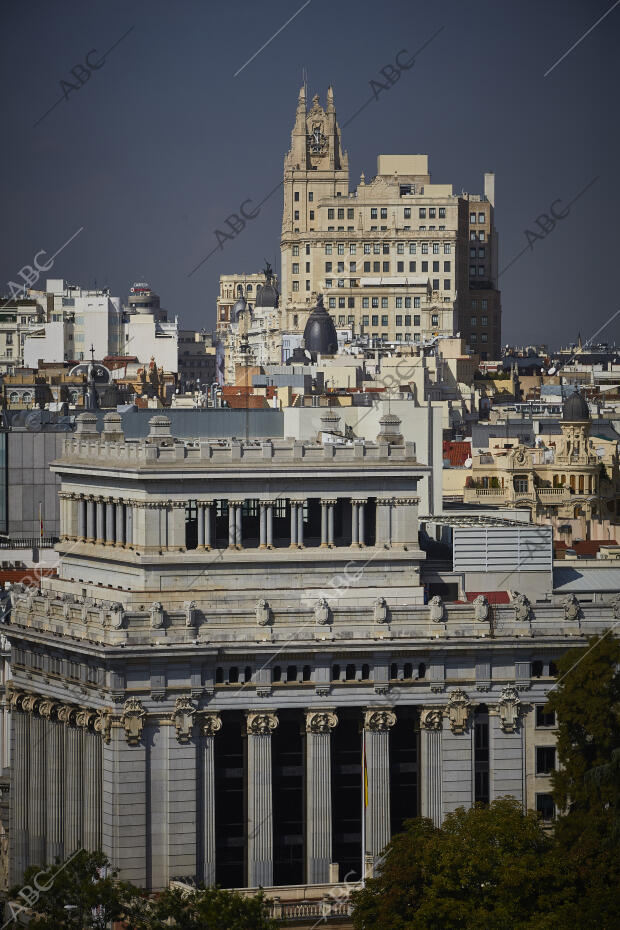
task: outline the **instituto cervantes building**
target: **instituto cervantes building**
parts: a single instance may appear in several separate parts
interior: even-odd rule
[[[61,479],[60,577],[43,579],[41,590],[14,588],[10,620],[2,626],[11,647],[12,681],[8,690],[11,724],[10,881],[19,882],[27,865],[61,859],[79,847],[103,850],[124,878],[157,891],[174,878],[245,888],[334,883],[361,873],[362,852],[369,870],[403,820],[421,813],[438,824],[456,807],[509,794],[551,819],[550,775],[555,763],[554,722],[543,710],[559,653],[606,629],[620,617],[620,599],[611,595],[578,604],[576,597],[514,593],[511,602],[492,606],[483,594],[471,602],[444,602],[437,594],[424,603],[425,555],[418,543],[418,486],[430,469],[417,461],[415,444],[401,440],[399,418],[387,413],[375,441],[329,442],[327,425],[315,440],[175,440],[167,416],[153,415],[146,439],[126,439],[118,413],[107,413],[99,433],[95,414],[83,413],[52,467]],[[362,808],[362,740],[368,765],[368,807]]]

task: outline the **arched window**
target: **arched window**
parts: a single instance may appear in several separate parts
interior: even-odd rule
[[[426,666],[423,662],[419,664],[418,669],[418,676],[417,674],[418,679],[424,679],[426,675]]]
[[[363,664],[362,667],[362,680],[369,680],[370,678],[370,668],[368,664]]]
[[[541,660],[537,660],[533,662],[532,661],[531,670],[532,677],[536,677],[538,678],[542,676],[543,668],[543,664]]]
[[[252,670],[249,666],[245,668],[244,674],[245,682],[250,682],[252,678]]]
[[[229,670],[228,679],[229,683],[238,683],[239,679],[239,671],[237,667],[231,667]]]
[[[223,668],[221,667],[217,667],[216,669],[215,682],[217,684],[222,684],[224,680],[223,673]]]
[[[280,666],[275,666],[273,669],[273,675],[272,677],[274,682],[280,682],[282,679],[282,670]]]
[[[303,681],[310,681],[311,679],[311,670],[310,666],[306,665],[303,668]]]
[[[242,296],[243,294],[243,288],[241,284],[237,285],[237,292],[238,296]]]
[[[28,404],[32,402],[32,394],[29,392],[24,392],[22,399],[23,403],[27,403]]]
[[[398,667],[397,663],[392,663],[390,667],[390,679],[397,679],[398,675]]]
[[[10,403],[15,403],[19,402],[19,396],[18,392],[12,391],[9,395],[9,399]]]
[[[292,665],[287,668],[287,682],[297,682],[297,666]]]
[[[340,679],[340,665],[337,664],[333,666],[332,673],[332,680],[337,681],[341,680]]]
[[[412,663],[405,663],[404,668],[404,678],[407,679],[411,679],[413,676],[413,667]]]
[[[252,284],[248,284],[246,289],[247,291],[247,293],[251,293],[253,291],[253,287]]]
[[[349,663],[346,667],[346,681],[355,680],[355,674],[356,672],[355,665]]]

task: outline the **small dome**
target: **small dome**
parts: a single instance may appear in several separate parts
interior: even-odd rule
[[[277,308],[279,304],[279,293],[275,285],[271,283],[271,279],[269,277],[267,283],[261,287],[259,284],[255,303],[255,307]]]
[[[233,322],[237,322],[240,313],[247,309],[247,302],[244,296],[240,296],[235,303],[232,308],[231,315],[231,319]]]
[[[304,341],[306,349],[312,353],[319,353],[325,355],[335,355],[338,351],[338,341],[333,319],[323,305],[323,297],[320,293],[317,298],[317,303],[308,318],[304,331]]]
[[[562,418],[564,421],[577,422],[582,422],[590,419],[589,407],[586,400],[579,390],[576,389],[563,403],[563,409]]]

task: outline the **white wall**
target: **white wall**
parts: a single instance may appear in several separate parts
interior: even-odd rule
[[[27,335],[24,342],[24,366],[30,368],[38,368],[40,358],[47,362],[64,362],[64,324],[60,322],[41,324],[45,332],[45,337]]]
[[[170,335],[157,335],[157,328],[153,315],[140,313],[131,316],[125,326],[125,354],[137,356],[142,364],[147,364],[153,356],[158,367],[163,367],[164,371],[174,373],[178,372],[178,330],[174,324],[168,324]]]

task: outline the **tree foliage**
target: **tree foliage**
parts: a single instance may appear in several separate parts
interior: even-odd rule
[[[246,897],[237,892],[210,887],[187,893],[177,888],[168,890],[155,898],[134,900],[127,909],[125,918],[127,930],[169,930],[171,925],[177,930],[276,930],[278,925],[268,917],[267,903],[262,893],[252,897]],[[170,917],[175,921],[169,924]]]

